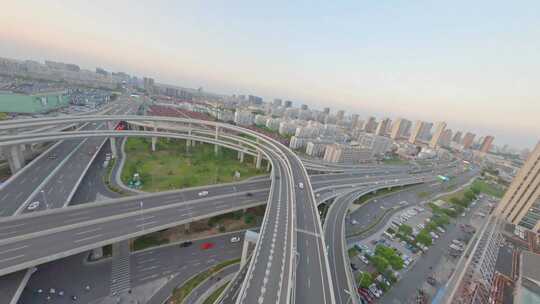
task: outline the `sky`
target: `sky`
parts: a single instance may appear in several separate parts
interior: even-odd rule
[[[482,135],[495,135],[495,145],[509,144],[517,148],[532,147],[540,138],[540,10],[540,1],[483,1],[414,1],[410,0],[348,1],[229,1],[139,1],[43,1],[20,0],[3,3],[0,12],[0,56],[19,59],[52,60],[75,63],[90,70],[98,66],[109,70],[154,77],[158,82],[188,87],[202,87],[207,91],[226,94],[255,94],[267,99],[280,98],[293,100],[297,105],[304,103],[316,108],[330,106],[334,111],[342,109],[365,117],[369,116],[446,121],[451,129],[470,130]]]

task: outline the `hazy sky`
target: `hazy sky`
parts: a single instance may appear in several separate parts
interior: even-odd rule
[[[75,63],[87,68],[98,66],[111,70],[155,77],[159,82],[191,87],[202,87],[209,91],[228,94],[239,93],[262,95],[266,98],[280,97],[317,107],[327,106],[360,114],[364,117],[371,115],[447,121],[452,129],[470,129],[482,135],[491,134],[496,136],[495,144],[508,143],[517,147],[530,147],[540,139],[540,1],[482,1],[408,1],[404,0],[360,1],[224,1],[19,1],[4,2],[0,11],[0,56],[24,59],[48,59]]]

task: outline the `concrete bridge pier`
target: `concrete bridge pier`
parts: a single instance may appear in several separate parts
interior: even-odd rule
[[[266,171],[269,172],[271,171],[271,164],[269,160],[267,160],[267,162]]]
[[[13,174],[20,170],[25,164],[25,160],[21,145],[13,145],[6,147],[2,148],[4,156],[7,160],[10,168],[11,173]]]
[[[241,257],[240,268],[241,268],[246,264],[248,256],[250,245],[255,246],[258,239],[259,235],[258,233],[250,230],[247,230],[244,235],[244,240],[243,244]]]
[[[157,137],[152,137],[151,140],[151,151],[153,152],[157,151],[156,150]]]
[[[259,169],[260,169],[262,161],[262,153],[260,152],[258,152],[256,159],[256,168]]]
[[[215,132],[215,140],[217,141],[219,139],[219,135],[220,129],[217,125],[216,127]],[[216,155],[218,155],[219,151],[219,145],[215,144],[214,147],[215,156]]]

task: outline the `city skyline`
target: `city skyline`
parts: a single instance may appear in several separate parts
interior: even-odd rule
[[[398,39],[402,31],[422,28],[423,23],[436,20],[426,15],[429,11],[441,12],[441,5],[396,5],[403,13],[403,22],[396,21],[385,27],[374,15],[380,17],[396,16],[394,8],[382,5],[372,5],[313,8],[314,20],[306,17],[299,5],[277,4],[271,7],[257,8],[247,5],[235,12],[221,2],[209,13],[197,4],[171,4],[169,10],[164,10],[165,3],[157,3],[151,8],[119,3],[87,7],[83,4],[53,3],[28,3],[10,3],[4,12],[25,10],[25,16],[2,16],[5,24],[0,30],[1,56],[21,59],[56,60],[75,63],[85,67],[100,67],[154,77],[159,82],[192,87],[201,86],[210,91],[229,94],[242,93],[261,95],[267,99],[280,97],[322,108],[331,103],[334,112],[344,108],[348,114],[359,113],[363,116],[404,117],[411,120],[447,121],[453,130],[473,131],[478,134],[493,134],[497,145],[509,144],[518,148],[530,148],[535,144],[540,124],[535,117],[540,111],[539,90],[532,85],[539,76],[534,66],[538,61],[531,51],[539,41],[530,38],[540,27],[521,26],[536,22],[524,3],[509,8],[495,4],[490,7],[490,12],[507,13],[496,22],[480,16],[480,7],[473,7],[459,26],[450,22],[461,5],[455,5],[433,28],[423,33],[409,34]],[[277,19],[265,25],[258,24],[256,16],[268,21],[270,15]],[[418,49],[426,38],[432,38],[427,50]],[[355,20],[358,16],[372,32],[368,33]],[[485,48],[497,48],[497,55],[484,52]],[[169,23],[177,25],[179,18],[186,27],[168,27]],[[281,38],[284,48],[270,47]],[[464,50],[447,49],[454,42]],[[220,27],[225,25],[233,31],[220,32]],[[411,19],[415,13],[421,17],[418,23]],[[343,33],[331,34],[337,28],[346,29]],[[488,33],[492,34],[478,41],[473,39]],[[451,58],[443,59],[449,50],[454,54]],[[334,45],[320,44],[322,38]],[[470,28],[476,29],[473,33],[465,32]],[[289,30],[285,25],[298,26]],[[246,24],[253,24],[252,28],[246,29]],[[512,51],[505,45],[512,43]],[[353,42],[361,39],[365,44]],[[347,7],[349,14],[342,14]]]

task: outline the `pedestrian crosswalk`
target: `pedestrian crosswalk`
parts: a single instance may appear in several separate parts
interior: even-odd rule
[[[111,246],[113,246],[112,269],[111,278],[110,295],[119,295],[127,292],[131,289],[130,278],[130,256],[129,241],[121,241],[123,242],[116,243]]]

